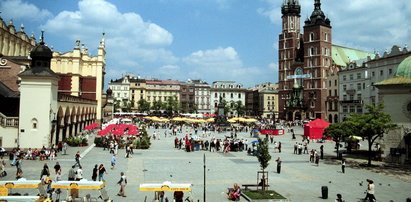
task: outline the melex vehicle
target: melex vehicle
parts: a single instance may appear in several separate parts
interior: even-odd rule
[[[56,190],[63,189],[68,190],[66,195],[65,200],[60,200],[60,196],[61,190],[55,197],[55,201],[89,201],[107,202],[111,202],[107,193],[105,189],[105,182],[99,181],[90,181],[83,180],[79,181],[59,181],[50,183],[52,188]]]
[[[191,195],[192,195],[191,190],[192,192],[192,184],[172,184],[171,182],[167,181],[160,184],[140,184],[140,191],[153,191],[154,193],[154,197],[153,201],[161,200],[160,199],[160,193],[162,192],[166,192],[170,191],[175,192],[188,192],[188,197],[186,197],[185,201],[193,201]]]
[[[45,187],[41,180],[28,180],[22,179],[15,181],[0,181],[0,201],[13,201],[20,202],[18,201],[27,202],[41,202],[47,200],[47,195]]]

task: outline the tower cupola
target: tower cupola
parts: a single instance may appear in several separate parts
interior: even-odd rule
[[[301,11],[301,7],[299,1],[300,0],[284,0],[283,4],[282,5],[281,9],[283,16],[292,15],[296,16],[300,16]]]
[[[330,22],[330,20],[326,17],[324,13],[321,9],[321,1],[319,0],[315,0],[314,6],[314,10],[311,15],[305,22],[305,26],[323,25],[324,26],[331,27]]]

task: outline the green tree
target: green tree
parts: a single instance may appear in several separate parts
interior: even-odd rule
[[[167,98],[166,105],[166,110],[172,113],[177,112],[180,110],[180,104],[176,96],[172,96],[171,98],[171,96]]]
[[[121,111],[121,101],[119,100],[115,100],[114,103],[114,112],[118,112]]]
[[[335,141],[336,145],[337,153],[337,157],[338,159],[339,150],[339,146],[341,141],[345,138],[353,135],[353,131],[348,122],[342,122],[340,123],[333,123],[328,126],[324,131],[324,136],[327,137],[331,138]]]
[[[263,138],[265,139],[258,138],[258,142],[257,149],[258,153],[257,157],[260,164],[260,166],[263,172],[263,186],[262,190],[265,191],[265,174],[264,172],[265,170],[268,166],[271,159],[271,155],[269,153],[268,138]]]
[[[164,103],[160,100],[157,100],[153,101],[151,108],[152,110],[157,111],[164,109]]]
[[[150,103],[144,99],[141,99],[137,102],[138,106],[138,110],[142,112],[146,112],[150,110]]]
[[[371,166],[372,155],[372,147],[376,139],[383,137],[383,135],[389,131],[397,128],[397,125],[393,123],[391,118],[389,114],[383,111],[384,107],[383,103],[379,103],[376,105],[367,105],[365,106],[368,112],[364,114],[351,114],[347,121],[349,125],[355,133],[357,135],[367,139],[368,143],[368,166]]]
[[[242,101],[238,101],[234,102],[232,100],[233,111],[237,113],[237,117],[242,116],[245,114],[246,110],[245,104],[244,106],[242,103]]]
[[[230,112],[232,111],[230,104],[225,100],[222,100],[222,103],[224,107],[224,115],[226,115]]]
[[[131,102],[127,100],[123,100],[121,107],[121,110],[124,112],[131,112]]]

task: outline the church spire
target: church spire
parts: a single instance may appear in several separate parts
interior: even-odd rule
[[[288,15],[296,16],[300,16],[301,8],[299,1],[300,0],[284,0],[284,1],[281,8],[283,16]]]
[[[319,0],[315,0],[314,3],[314,10],[311,15],[310,18],[305,21],[305,26],[321,25],[329,27],[331,27],[330,22],[330,20],[326,17],[324,13],[321,9],[321,1]]]

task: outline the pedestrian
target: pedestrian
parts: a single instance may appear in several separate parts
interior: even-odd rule
[[[298,154],[297,150],[298,148],[298,146],[297,141],[294,146],[294,154]]]
[[[77,151],[76,155],[75,153],[75,160],[76,164],[75,162],[74,166],[78,166],[81,167],[80,160],[81,156],[80,155],[80,151]]]
[[[280,141],[278,147],[279,153],[281,153],[281,149],[282,145]]]
[[[278,157],[276,161],[277,163],[277,173],[280,174],[281,170],[281,165],[282,161],[280,157]]]
[[[95,167],[93,169],[92,176],[92,180],[95,181],[97,180],[98,168],[98,164],[95,164]]]
[[[344,202],[343,198],[342,200],[342,195],[341,194],[337,194],[337,200],[336,198],[335,202]]]
[[[313,148],[310,152],[310,162],[313,163],[314,161],[314,150]]]
[[[67,155],[67,151],[68,145],[65,141],[63,144],[63,155]]]
[[[341,163],[342,173],[345,173],[345,169],[346,163],[344,158],[343,158]]]
[[[319,166],[319,155],[316,151],[315,153],[315,162],[316,166]]]
[[[364,200],[364,201],[368,200],[373,202],[377,200],[376,199],[374,195],[375,193],[375,186],[373,180],[369,179],[365,180],[369,183],[366,191],[366,196]]]
[[[79,166],[79,167],[76,172],[76,181],[78,181],[82,180],[83,171],[82,170],[82,166]]]
[[[324,145],[321,145],[320,148],[320,158],[323,159],[324,147]]]
[[[124,172],[121,172],[121,177],[117,184],[121,185],[120,186],[120,189],[117,195],[120,196],[126,197],[125,192],[125,188],[127,184],[127,179],[125,175],[124,176]]]
[[[59,163],[60,162],[56,162],[55,166],[54,167],[56,175],[58,171],[61,171],[61,167]]]
[[[74,181],[75,179],[75,171],[74,170],[75,166],[74,165],[69,169],[68,174],[68,181]]]
[[[111,160],[111,169],[114,169],[116,164],[116,156],[114,153]]]
[[[41,172],[40,180],[41,180],[45,181],[47,177],[51,176],[50,175],[49,168],[47,164],[48,163],[45,163]]]
[[[16,175],[16,180],[18,180],[23,177],[23,172],[21,168],[17,168]]]
[[[59,169],[56,173],[55,180],[56,181],[62,181],[61,169],[60,171]]]
[[[303,154],[307,154],[306,153],[308,154],[308,146],[306,142],[304,142],[304,149]]]
[[[105,181],[104,176],[104,174],[107,174],[106,170],[103,164],[100,164],[99,169],[99,181]]]

